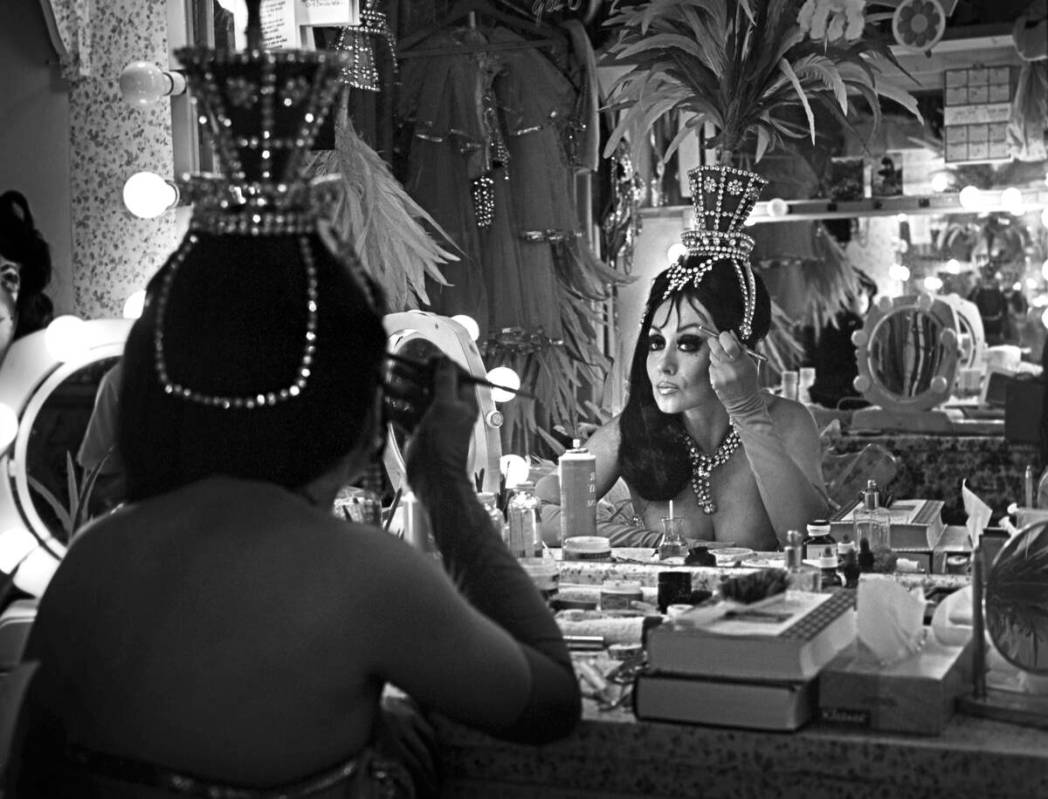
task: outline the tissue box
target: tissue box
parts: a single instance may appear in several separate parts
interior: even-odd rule
[[[819,713],[823,720],[874,730],[930,735],[940,735],[953,713],[956,698],[971,690],[971,641],[963,646],[946,646],[935,641],[929,629],[925,646],[916,654],[890,666],[882,667],[861,657],[855,643],[840,653],[824,668],[819,677]]]

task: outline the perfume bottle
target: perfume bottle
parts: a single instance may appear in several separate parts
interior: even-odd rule
[[[876,481],[868,480],[866,489],[862,491],[862,501],[853,513],[853,540],[859,542],[861,550],[864,539],[875,558],[891,551],[890,525],[890,512],[879,505],[879,493]]]
[[[676,557],[686,557],[688,553],[687,543],[683,535],[683,517],[665,517],[661,519],[663,530],[663,535],[658,545],[658,555],[660,560]]]

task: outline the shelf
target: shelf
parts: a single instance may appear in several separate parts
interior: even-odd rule
[[[769,201],[758,202],[750,218],[751,224],[879,216],[892,216],[900,214],[936,215],[976,213],[961,206],[957,193],[944,193],[939,195],[873,198],[851,201],[834,201],[822,199],[785,201],[786,214],[776,216],[770,212],[772,205]],[[675,216],[680,214],[689,226],[692,219],[691,205],[651,207],[641,209],[641,217]],[[1048,189],[1022,189],[1025,211],[1048,207]],[[982,193],[986,204],[978,213],[1007,212],[1001,201],[1002,190],[987,190]]]

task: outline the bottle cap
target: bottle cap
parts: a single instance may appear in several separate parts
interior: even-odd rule
[[[787,532],[786,540],[787,538],[787,546],[798,547],[802,544],[803,538],[798,530],[792,529]]]
[[[810,536],[816,536],[829,535],[831,532],[831,526],[829,520],[817,519],[807,524],[807,531]]]

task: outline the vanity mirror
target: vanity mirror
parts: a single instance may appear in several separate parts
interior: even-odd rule
[[[476,377],[483,378],[486,372],[479,350],[464,327],[450,318],[426,312],[414,310],[386,315],[384,323],[389,338],[387,348],[390,352],[423,363],[431,356],[442,352]],[[474,427],[468,470],[470,475],[483,474],[481,490],[495,493],[499,492],[501,447],[499,428],[502,423],[502,416],[495,406],[490,388],[478,384],[475,388],[480,413]],[[393,489],[405,487],[405,469],[403,455],[403,437],[391,427],[387,446],[384,453],[384,462]]]
[[[1048,519],[1029,524],[1009,540],[988,568],[981,597],[976,585],[973,594],[973,635],[977,635],[974,656],[974,689],[972,695],[961,698],[960,706],[963,712],[1048,729]],[[984,628],[997,652],[1014,669],[1012,673],[994,677],[990,686],[985,668],[985,647],[982,642]],[[975,573],[972,580],[978,580],[980,575]]]
[[[946,412],[933,410],[950,396],[958,365],[959,325],[954,306],[940,297],[924,293],[891,298],[883,297],[871,308],[862,329],[855,332],[852,339],[857,349],[858,374],[853,386],[874,406],[855,411],[852,426],[863,429],[947,432],[954,428]]]
[[[131,320],[118,319],[83,321],[61,316],[49,329],[28,335],[12,344],[0,366],[0,405],[6,406],[16,423],[14,434],[0,453],[0,571],[10,575],[15,569],[14,585],[33,596],[40,596],[65,552],[69,537],[72,484],[68,470],[71,462],[77,487],[83,477],[74,461],[93,406],[99,379],[121,355]]]

